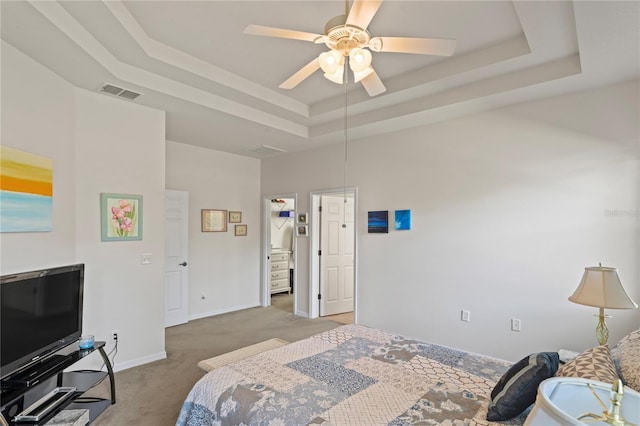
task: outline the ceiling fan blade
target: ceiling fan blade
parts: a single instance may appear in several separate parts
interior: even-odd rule
[[[317,57],[310,62],[299,70],[279,86],[280,88],[285,89],[292,89],[320,68],[320,64]]]
[[[263,26],[250,24],[245,28],[244,33],[251,35],[275,37],[300,40],[313,42],[322,37],[322,35],[299,31]]]
[[[365,30],[378,10],[383,0],[354,0],[346,21],[346,25],[352,25]]]
[[[453,55],[457,44],[456,40],[450,39],[428,38],[392,37],[373,37],[369,43],[370,49],[376,52],[393,52],[404,53],[423,54],[443,56],[449,56]]]
[[[380,94],[386,91],[386,88],[375,71],[374,71],[366,77],[361,80],[360,81],[369,95],[372,97]]]

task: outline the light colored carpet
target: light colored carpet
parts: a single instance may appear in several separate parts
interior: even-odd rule
[[[333,315],[322,317],[325,319],[334,321],[339,322],[343,324],[352,324],[354,323],[353,319],[354,315],[353,310],[352,312],[348,312],[340,314]]]
[[[275,308],[279,309],[288,313],[293,313],[293,294],[281,293],[271,295],[271,306]]]
[[[289,343],[285,340],[277,338],[273,338],[265,341],[244,347],[227,353],[200,361],[197,365],[207,372],[224,365],[264,352],[268,350],[278,348]]]
[[[285,293],[279,293],[271,296],[271,306],[273,307],[290,313],[293,312],[293,295]],[[342,323],[343,324],[354,324],[354,311],[344,313],[322,317],[325,319]]]
[[[265,308],[258,307],[196,320],[183,325],[167,328],[165,343],[168,358],[115,373],[117,404],[110,406],[91,426],[174,426],[182,404],[193,384],[206,373],[197,366],[198,361],[226,353],[273,338],[278,338],[293,342],[336,327],[342,324],[324,319],[309,319],[295,316],[288,312],[273,307]],[[88,392],[86,396],[108,397],[108,380],[104,380],[102,384]],[[124,335],[121,339],[121,352],[125,349],[127,340]]]

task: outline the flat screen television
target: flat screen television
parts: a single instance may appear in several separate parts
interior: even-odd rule
[[[0,379],[24,369],[52,355],[57,351],[77,341],[82,333],[84,264],[73,265],[0,276]]]

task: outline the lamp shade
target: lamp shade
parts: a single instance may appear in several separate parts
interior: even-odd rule
[[[327,74],[334,74],[339,68],[344,66],[344,60],[343,55],[339,52],[333,49],[328,52],[324,52],[320,54],[318,58],[321,69]]]
[[[333,49],[328,52],[321,53],[318,58],[320,66],[326,78],[338,84],[343,84],[344,64],[344,56],[336,50]]]
[[[331,73],[327,72],[324,73],[324,77],[333,82],[339,84],[343,84],[344,67],[342,66],[341,66]]]
[[[361,72],[369,68],[372,61],[372,57],[371,53],[367,50],[360,48],[355,48],[350,51],[349,56],[350,60],[349,65],[353,72]]]
[[[623,287],[617,272],[616,268],[597,266],[599,267],[586,267],[581,282],[569,300],[575,303],[595,307],[613,309],[633,309],[639,307],[629,296]]]

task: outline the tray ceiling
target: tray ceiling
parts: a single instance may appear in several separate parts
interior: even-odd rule
[[[123,100],[166,110],[167,139],[257,158],[309,149],[343,140],[346,104],[350,139],[386,133],[524,101],[578,91],[638,78],[640,74],[640,3],[635,1],[385,1],[368,28],[372,34],[389,36],[453,38],[458,42],[455,55],[446,58],[413,54],[373,53],[373,64],[388,91],[371,99],[359,84],[338,85],[325,79],[320,70],[292,90],[278,89],[279,84],[327,48],[321,45],[294,40],[249,36],[242,31],[250,23],[322,34],[325,22],[344,11],[344,3],[330,1],[39,1],[1,2],[2,38],[74,85],[95,92],[106,82],[142,94],[134,100]],[[251,150],[262,145],[274,146],[278,151],[257,152]]]

